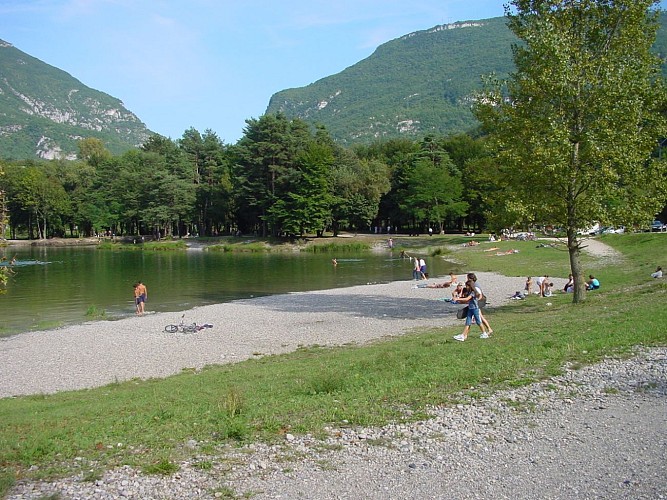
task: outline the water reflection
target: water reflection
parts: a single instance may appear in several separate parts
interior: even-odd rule
[[[396,251],[337,254],[337,266],[332,265],[332,255],[324,253],[230,254],[202,251],[170,252],[115,251],[84,248],[11,247],[4,252],[16,257],[15,273],[10,280],[6,294],[0,295],[1,335],[86,321],[88,310],[104,311],[109,319],[116,319],[134,314],[132,285],[141,279],[148,287],[147,311],[178,311],[202,305],[297,291],[316,290],[411,279],[412,267],[409,259],[402,259]],[[440,258],[426,258],[431,276],[445,276],[451,269],[451,265]]]

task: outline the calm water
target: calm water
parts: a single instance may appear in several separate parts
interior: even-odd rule
[[[353,285],[411,279],[412,267],[409,260],[400,259],[398,252],[337,254],[338,266],[334,267],[331,262],[332,254],[291,253],[287,254],[227,254],[194,250],[182,252],[105,251],[90,247],[78,248],[10,247],[0,250],[8,258],[17,256],[16,273],[8,284],[7,293],[0,296],[0,335],[35,329],[41,329],[87,321],[86,313],[93,305],[113,320],[134,314],[133,283],[141,279],[148,287],[147,311],[179,311],[202,305],[280,293],[344,287]],[[452,266],[440,258],[426,258],[431,276],[447,275]]]

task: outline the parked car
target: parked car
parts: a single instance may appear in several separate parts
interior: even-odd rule
[[[658,220],[654,220],[651,226],[651,231],[654,232],[662,232],[667,231],[667,225]]]
[[[601,228],[599,223],[595,223],[594,225],[586,229],[585,229],[578,231],[579,236],[580,235],[589,236],[595,236],[600,234],[602,229]]]
[[[602,230],[602,234],[622,234],[626,231],[624,226],[620,226],[616,227],[610,226],[611,227],[607,227]]]

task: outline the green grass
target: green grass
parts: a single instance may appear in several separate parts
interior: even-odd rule
[[[88,320],[96,319],[106,319],[107,315],[106,310],[100,308],[96,305],[92,305],[87,308],[85,315]]]
[[[281,440],[286,432],[323,435],[325,425],[380,425],[392,421],[423,418],[426,405],[449,404],[505,387],[519,386],[560,373],[566,362],[582,365],[595,362],[606,356],[627,356],[635,345],[665,345],[667,341],[667,281],[649,279],[648,274],[664,259],[667,235],[643,234],[604,238],[624,254],[623,265],[605,266],[598,260],[586,258],[586,266],[602,277],[603,289],[588,296],[586,303],[573,305],[571,295],[557,294],[549,301],[527,299],[487,312],[496,334],[492,341],[482,342],[473,336],[464,344],[450,339],[461,327],[431,329],[358,347],[303,348],[291,354],[268,356],[233,365],[208,367],[200,372],[189,371],[166,379],[124,382],[89,390],[0,400],[0,463],[5,472],[0,475],[0,493],[21,478],[47,478],[88,471],[129,464],[156,475],[176,472],[179,459],[188,458],[213,463],[221,447],[229,443]],[[567,253],[559,248],[536,248],[535,242],[510,243],[521,252],[496,258],[485,254],[483,245],[453,252],[471,269],[516,275],[535,274],[542,268],[554,275],[567,275]],[[192,439],[198,443],[198,450],[187,445]]]
[[[102,250],[127,250],[150,251],[182,251],[187,249],[187,245],[185,241],[181,240],[162,240],[160,241],[155,241],[131,243],[117,242],[104,241],[97,245],[97,249]]]
[[[230,242],[226,243],[209,245],[205,247],[207,251],[216,252],[229,252],[252,253],[264,253],[272,251],[270,245],[263,242],[257,242],[254,241],[250,242]]]
[[[328,242],[330,243],[318,244],[310,244],[303,247],[303,251],[314,253],[327,253],[350,252],[365,251],[370,249],[370,244],[359,242],[348,242],[344,243],[338,242]]]
[[[540,241],[501,241],[492,243],[487,241],[475,247],[456,246],[452,254],[453,259],[466,262],[468,268],[473,269],[477,272],[497,272],[509,276],[537,276],[546,274],[550,276],[567,276],[569,272],[569,259],[566,244],[555,240],[546,242]],[[582,260],[585,265],[596,263],[593,259],[582,253]],[[518,253],[498,255],[510,250],[518,250]]]
[[[318,239],[286,241],[278,240],[271,238],[264,238],[250,241],[228,238],[223,238],[220,243],[212,244],[206,247],[207,251],[230,252],[253,252],[257,253],[264,252],[288,252],[297,250],[306,252],[317,253],[329,253],[351,251],[365,251],[370,249],[370,244],[356,241],[331,241],[331,239]]]

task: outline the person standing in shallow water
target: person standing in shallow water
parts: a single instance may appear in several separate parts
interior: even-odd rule
[[[142,314],[140,312],[141,295],[139,285],[139,283],[134,283],[133,285],[134,297],[134,301],[136,313],[138,315]]]
[[[145,311],[145,303],[147,299],[147,288],[144,284],[140,281],[135,284],[135,299],[137,311],[137,315],[143,315]]]

